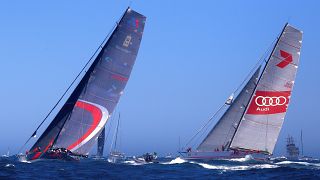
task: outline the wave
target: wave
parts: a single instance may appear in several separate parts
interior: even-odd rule
[[[230,165],[215,165],[211,164],[203,163],[192,161],[188,161],[179,157],[178,157],[168,162],[160,163],[166,165],[178,164],[189,163],[198,165],[206,169],[223,170],[227,171],[228,170],[242,170],[259,169],[263,169],[276,168],[280,167],[279,165],[267,164],[246,165],[238,165],[234,166]],[[230,161],[243,162],[248,161],[253,159],[249,157],[244,157],[246,158],[240,158],[230,159]]]
[[[16,166],[13,164],[6,164],[5,167],[8,168],[14,168]]]
[[[292,161],[281,161],[283,162],[278,162],[274,164],[281,165],[283,165],[296,164],[308,166],[315,166],[320,167],[320,163],[312,163],[306,162]]]
[[[130,160],[122,162],[125,164],[132,165],[144,165],[144,163],[137,163],[137,162],[133,160]]]
[[[203,167],[204,168],[208,169],[223,170],[232,170],[236,171],[241,170],[260,169],[265,169],[276,168],[281,167],[277,165],[267,164],[250,165],[246,165],[233,166],[221,165],[212,165],[204,163],[190,162],[191,163],[197,164]]]
[[[19,159],[18,161],[24,163],[31,163],[31,161],[28,161],[23,159]]]
[[[164,165],[169,164],[180,164],[188,162],[188,161],[185,160],[179,157],[178,157],[174,159],[169,162],[165,162],[160,164],[166,164]]]
[[[229,161],[238,162],[244,162],[252,160],[254,160],[254,159],[251,155],[247,155],[243,158],[238,158],[228,159]]]
[[[26,155],[21,154],[17,155],[17,157],[19,162],[27,163],[31,163],[31,162],[27,160]]]

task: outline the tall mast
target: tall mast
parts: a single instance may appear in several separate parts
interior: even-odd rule
[[[103,155],[104,148],[105,138],[105,134],[106,128],[104,127],[102,131],[98,137],[97,144],[97,155],[98,157],[102,157]]]
[[[75,90],[80,86],[81,88],[81,84],[83,84],[81,89],[80,92],[84,87],[85,89],[86,83],[87,83],[89,79],[91,74],[95,68],[95,67],[99,61],[102,55],[102,53],[107,45],[108,45],[114,33],[117,29],[119,24],[122,20],[125,14],[128,10],[131,7],[128,7],[122,15],[120,19],[115,28],[114,27],[110,37],[108,35],[103,41],[96,51],[93,56],[100,50],[99,54],[97,56],[89,68],[86,72],[86,74],[85,74]],[[55,143],[64,125],[70,117],[70,116],[72,112],[71,112],[68,117],[60,128],[59,132],[55,138],[54,142],[52,145]],[[106,41],[106,40],[108,37],[110,38]],[[86,65],[87,66],[89,63],[86,64]],[[70,98],[72,96],[71,94]],[[75,91],[72,93],[73,94]],[[105,41],[105,45],[104,43]],[[100,58],[99,57],[100,55]]]
[[[254,70],[255,71],[244,86],[237,96],[231,101],[233,101],[228,108],[222,115],[218,121],[202,141],[197,148],[197,150],[202,151],[210,151],[214,149],[219,149],[223,150],[227,148],[231,138],[235,132],[236,125],[240,122],[240,119],[244,110],[245,110],[243,106],[250,101],[251,97],[251,93],[253,92],[255,85],[260,73],[260,67]],[[221,107],[226,106],[227,102]],[[231,102],[229,97],[227,101]],[[220,113],[218,110],[216,114]]]
[[[56,148],[65,148],[79,154],[88,154],[98,136],[99,136],[120,98],[129,78],[137,56],[144,28],[146,17],[139,13],[127,8],[108,39],[101,44],[97,50],[97,54],[93,55],[94,60],[88,62],[84,69],[79,77],[79,81],[76,86],[44,132],[31,148],[28,154],[28,159],[33,160],[41,158],[43,154],[53,146]],[[33,137],[36,133],[36,131],[32,135]]]
[[[117,124],[116,132],[115,137],[115,147],[114,145],[115,149],[116,151],[117,145],[118,131],[119,130],[120,118],[120,112],[119,114]]]
[[[280,35],[277,40],[268,58],[267,62],[266,62],[264,67],[260,75],[253,91],[251,95],[251,100],[247,103],[245,107],[245,111],[243,111],[243,113],[241,117],[240,121],[237,125],[235,132],[232,137],[230,142],[228,146],[228,149],[230,149],[231,144],[235,136],[235,135],[237,132],[241,122],[245,114],[246,113],[250,103],[252,100],[253,95],[255,92],[264,72],[270,60],[270,59],[276,48],[278,43],[279,43],[280,39],[280,38],[282,35],[285,29],[288,24],[289,23],[286,23],[281,32]]]
[[[106,43],[102,46],[101,44],[98,48],[95,53],[96,54],[99,50],[100,48],[100,51],[96,58],[95,59],[89,67],[85,74],[66,102],[64,106],[69,106],[73,109],[74,106],[80,94],[85,87],[89,79],[91,74],[95,68],[95,67],[99,61],[103,51],[108,44],[113,35],[113,33],[117,30],[119,22],[117,25],[114,29],[111,35],[108,40],[105,42],[106,39],[102,42],[102,45],[104,42]],[[58,137],[64,125],[70,117],[70,116],[72,112],[70,112],[68,116],[60,127],[58,132],[54,138],[54,140],[50,147],[52,147],[57,140]],[[125,14],[125,12],[121,17],[120,21],[122,20]],[[86,64],[86,65],[87,66],[89,63]],[[39,141],[41,138],[40,136]],[[69,105],[73,104],[72,105],[72,106]],[[125,11],[126,12],[128,9]],[[60,111],[61,112],[62,108]]]
[[[300,135],[301,147],[301,155],[303,156],[304,153],[303,148],[303,141],[302,128],[301,131]]]

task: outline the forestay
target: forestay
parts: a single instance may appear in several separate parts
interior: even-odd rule
[[[220,151],[226,149],[232,138],[243,114],[245,110],[245,107],[248,103],[254,91],[259,75],[260,68],[258,68],[243,88],[239,94],[217,123],[207,136],[202,142],[196,150],[203,151],[211,151],[218,150]]]

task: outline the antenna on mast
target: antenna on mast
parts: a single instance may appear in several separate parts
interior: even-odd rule
[[[179,138],[179,145],[178,150],[180,151],[181,150],[181,146],[180,135]]]
[[[301,154],[303,157],[304,152],[303,151],[303,141],[302,128],[301,131],[300,135],[301,147]]]

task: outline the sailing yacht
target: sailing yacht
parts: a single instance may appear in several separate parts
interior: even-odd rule
[[[301,157],[300,155],[299,160],[308,161],[314,160],[312,159],[314,158],[310,156],[306,156],[304,153],[303,138],[303,134],[301,129],[300,133],[300,137],[301,151]]]
[[[120,152],[118,149],[117,143],[118,141],[118,137],[120,122],[120,112],[119,115],[116,128],[114,135],[113,142],[111,144],[111,148],[110,153],[108,157],[108,162],[115,163],[119,163],[125,161],[126,158],[124,153]]]
[[[94,144],[96,144],[98,137],[103,130],[121,96],[129,78],[137,56],[145,25],[146,17],[128,7],[107,40],[103,42],[96,52],[99,52],[93,56],[93,62],[89,61],[83,70],[83,76],[69,97],[55,116],[49,125],[31,148],[25,155],[20,157],[29,161],[40,159],[67,159],[79,157],[87,157]],[[27,142],[36,136],[37,132],[43,121],[34,132]]]
[[[185,159],[217,159],[240,158],[248,155],[256,159],[265,159],[271,156],[275,147],[288,107],[298,67],[302,42],[302,31],[299,30],[288,24],[286,24],[283,29],[267,59],[259,66],[254,70],[249,79],[235,98],[234,95],[230,96],[224,106],[228,107],[215,125],[194,151],[190,146],[180,153]]]

